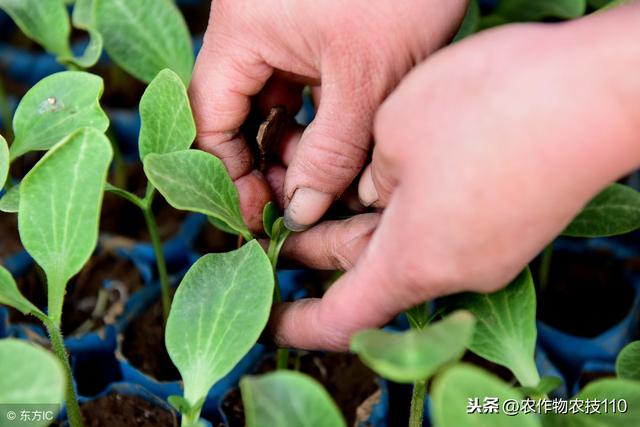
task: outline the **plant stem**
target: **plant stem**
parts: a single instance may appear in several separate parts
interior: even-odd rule
[[[151,208],[151,203],[147,203],[149,204],[142,210],[144,215],[145,220],[152,243],[156,260],[161,289],[164,322],[167,321],[171,305],[171,298],[168,274],[162,244],[158,230],[157,224]]]
[[[165,257],[164,256],[163,248],[157,225],[152,209],[152,204],[155,194],[155,189],[149,182],[144,199],[142,199],[134,194],[110,184],[107,184],[106,190],[132,203],[140,208],[143,214],[151,240],[156,260],[157,268],[161,289],[164,322],[167,321],[171,305],[171,298],[169,280]]]
[[[275,236],[270,241],[269,246],[267,251],[267,255],[271,263],[274,275],[275,286],[274,289],[274,303],[282,302],[282,297],[276,270],[279,254],[283,244],[288,235],[288,232],[282,239],[278,239],[279,236]],[[276,356],[278,370],[287,370],[289,363],[289,349],[285,348],[278,348]]]
[[[423,423],[424,407],[424,403],[426,392],[426,380],[422,380],[414,383],[411,404],[409,423],[409,427],[422,427]]]
[[[66,406],[68,419],[70,427],[83,427],[81,414],[74,387],[73,376],[68,355],[64,346],[64,342],[62,334],[59,328],[47,316],[37,316],[44,324],[49,334],[52,347],[56,355],[62,363],[67,377]]]
[[[552,240],[545,248],[543,252],[541,261],[539,269],[539,290],[544,291],[548,284],[551,263],[553,251],[553,246],[554,242]]]

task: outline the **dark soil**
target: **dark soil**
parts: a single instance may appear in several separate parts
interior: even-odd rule
[[[181,378],[178,371],[173,364],[166,350],[164,338],[164,324],[161,301],[159,300],[131,323],[125,331],[122,346],[122,352],[131,364],[153,378],[159,381],[175,381]]]
[[[130,202],[109,192],[105,192],[101,215],[100,231],[105,233],[130,239],[132,245],[137,241],[150,241],[149,235],[142,211]],[[160,236],[163,241],[173,236],[178,232],[187,212],[177,210],[171,207],[160,194],[156,193],[153,205],[153,209],[158,227]],[[125,187],[129,191],[143,198],[147,184],[147,180],[140,164],[127,165],[125,170],[126,180]],[[114,182],[113,176],[109,182]]]
[[[80,406],[85,427],[177,427],[178,423],[176,415],[162,407],[156,406],[142,398],[135,396],[127,396],[113,393]]]
[[[92,330],[96,330],[108,323],[113,322],[116,316],[122,312],[124,303],[131,294],[143,286],[142,281],[136,268],[128,261],[106,252],[102,252],[92,257],[79,275],[72,279],[67,286],[67,293],[63,307],[62,331],[64,335],[70,335],[87,320],[91,318],[100,291],[106,280],[112,281],[112,287],[109,291],[109,302],[104,316],[94,319]],[[27,274],[17,280],[17,284],[22,293],[39,308],[43,309],[47,306],[46,285],[44,273],[35,265]],[[39,323],[33,316],[25,316],[16,310],[10,309],[10,321],[15,322],[24,322]]]
[[[370,396],[377,391],[378,387],[375,374],[360,362],[356,355],[341,353],[329,353],[325,354],[311,353],[301,354],[300,371],[312,376],[322,384],[336,403],[345,417],[348,425],[353,425],[356,418],[356,412],[359,406]],[[244,410],[239,390],[234,388],[225,398],[221,404],[228,418],[229,427],[240,427],[245,425]],[[267,358],[257,369],[257,373],[266,373],[275,370],[275,358]],[[293,370],[295,361],[295,353],[291,352],[290,360]]]
[[[551,326],[570,334],[586,337],[595,337],[621,321],[628,313],[633,303],[634,293],[632,284],[625,275],[625,263],[614,258],[611,253],[603,251],[574,254],[556,251],[552,258],[548,286],[538,294],[538,318]]]
[[[20,242],[17,223],[17,215],[15,214],[0,212],[0,264],[4,263],[6,259],[15,254],[22,249]]]

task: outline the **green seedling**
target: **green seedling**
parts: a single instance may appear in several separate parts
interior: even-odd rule
[[[0,400],[3,406],[0,410],[0,416],[2,420],[11,420],[12,413],[16,415],[16,423],[20,423],[18,412],[33,405],[37,408],[41,408],[44,413],[39,420],[33,419],[28,425],[34,427],[46,427],[53,421],[64,399],[66,386],[66,379],[63,366],[57,358],[49,352],[35,345],[17,339],[5,339],[0,341]],[[5,274],[0,269],[0,277]]]
[[[144,82],[151,82],[161,70],[167,68],[172,69],[186,85],[190,80],[194,59],[193,47],[188,29],[184,19],[172,0],[154,0],[151,14],[149,0],[94,0],[94,20],[96,28],[102,36],[105,49],[111,58],[127,72]]]
[[[96,247],[98,235],[99,216],[108,168],[112,158],[111,144],[103,134],[93,128],[84,128],[75,132],[54,146],[25,177],[20,186],[20,208],[18,214],[20,237],[24,247],[45,273],[47,280],[48,310],[46,314],[22,296],[10,274],[4,269],[0,270],[0,303],[11,306],[25,314],[30,314],[41,320],[50,335],[52,348],[65,368],[67,379],[66,405],[70,424],[74,427],[82,425],[79,408],[73,387],[71,370],[60,327],[64,295],[68,281],[82,269]]]
[[[625,346],[617,357],[615,369],[616,369],[616,373],[619,378],[640,381],[640,341],[634,341]]]
[[[383,377],[397,382],[414,384],[410,412],[409,427],[422,427],[423,412],[427,381],[441,368],[460,359],[471,341],[475,325],[475,317],[469,311],[458,311],[440,321],[428,326],[424,323],[412,321],[412,329],[403,333],[388,332],[381,330],[366,330],[357,334],[352,338],[350,346],[352,351],[357,354],[364,363]],[[422,314],[417,318],[425,318]],[[413,319],[418,314],[414,312]]]
[[[239,249],[229,253],[205,255],[191,267],[177,290],[166,327],[166,347],[184,382],[184,396],[172,396],[169,400],[182,414],[184,426],[193,426],[197,423],[202,405],[211,387],[232,369],[257,341],[269,318],[274,287],[274,274],[269,260],[257,241],[253,240]]]
[[[102,40],[100,36],[91,26],[92,0],[76,0],[73,12],[73,26],[78,29],[87,31],[91,38],[88,46],[80,57],[74,57],[70,45],[71,24],[64,0],[0,0],[0,8],[9,14],[20,29],[30,38],[39,44],[49,52],[57,57],[58,61],[72,68],[88,68],[92,66],[98,61],[102,48]]]
[[[240,385],[248,427],[302,427],[306,426],[323,427],[346,427],[346,423],[339,410],[329,395],[318,382],[306,375],[297,372],[287,371],[280,371],[257,377],[246,377],[242,379]]]
[[[148,158],[152,158],[157,155],[185,152],[191,145],[195,139],[196,129],[185,86],[179,77],[172,71],[167,69],[160,72],[147,88],[140,102],[141,128],[139,138],[139,149],[140,157],[146,165]],[[161,287],[164,318],[167,319],[171,304],[171,297],[169,279],[166,263],[156,220],[152,210],[152,205],[156,193],[151,174],[145,169],[146,175],[152,180],[148,183],[145,195],[140,197],[121,188],[110,185],[106,188],[111,192],[127,200],[137,206],[143,214],[151,240],[157,264],[158,275]]]

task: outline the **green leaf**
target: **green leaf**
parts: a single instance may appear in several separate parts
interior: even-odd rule
[[[251,240],[252,236],[243,221],[240,209],[238,192],[222,162],[217,157],[199,150],[190,149],[166,154],[149,154],[145,157],[144,166],[145,173],[151,182],[174,208],[196,212],[219,219],[245,237],[246,240]]]
[[[139,141],[140,158],[144,160],[147,154],[164,154],[188,149],[195,139],[196,129],[189,101],[185,87],[177,74],[170,70],[166,69],[159,73],[146,90],[140,102],[141,127]]]
[[[224,232],[227,233],[235,235],[240,235],[240,233],[232,228],[223,221],[217,218],[209,216],[208,218],[207,216],[208,221],[211,225]]]
[[[22,295],[15,282],[15,281],[11,275],[4,267],[0,266],[0,304],[6,305],[12,307],[26,315],[33,313],[43,314],[40,310]]]
[[[0,0],[0,8],[10,15],[16,24],[27,36],[41,45],[48,51],[58,56],[70,55],[69,40],[70,29],[69,18],[64,3],[60,0]]]
[[[619,354],[616,361],[616,375],[620,378],[640,381],[640,341],[635,341],[625,346]]]
[[[266,324],[269,316],[274,288],[274,275],[268,259],[258,242],[254,240],[237,250],[227,253],[205,255],[194,264],[184,278],[175,295],[167,323],[165,339],[169,355],[181,374],[184,384],[184,396],[193,408],[217,381],[226,375],[255,344]]]
[[[534,387],[517,387],[523,395],[537,397],[545,395],[551,392],[559,387],[563,384],[562,378],[550,376],[541,378],[540,382]]]
[[[51,149],[24,178],[20,186],[20,207],[18,219],[21,240],[26,250],[43,269],[47,275],[49,316],[54,323],[59,325],[66,284],[69,279],[79,272],[92,253],[97,243],[99,216],[108,168],[112,158],[112,148],[107,138],[95,129],[85,128],[74,133]]]
[[[258,377],[252,376],[245,377],[241,380],[240,385],[248,427],[303,427],[307,426],[322,427],[346,427],[346,423],[338,408],[322,385],[312,378],[302,373],[282,370]]]
[[[570,401],[580,402],[581,411],[574,414],[569,408],[569,414],[559,414],[551,413],[542,417],[544,427],[627,427],[640,425],[640,412],[636,409],[640,408],[640,382],[623,379],[614,379],[608,378],[591,382]],[[618,408],[616,404],[623,400],[626,406]],[[600,413],[592,412],[597,405]],[[591,408],[589,413],[585,413],[587,405]],[[606,412],[603,400],[607,401]],[[601,405],[595,404],[596,399]],[[624,413],[618,409],[624,409]],[[587,399],[591,404],[586,403]]]
[[[477,0],[471,0],[461,25],[453,40],[455,42],[460,40],[478,31],[480,22],[480,8],[478,4]]]
[[[539,21],[546,18],[571,19],[582,16],[586,11],[586,0],[538,0],[534,1],[526,0],[501,0],[494,12],[495,14],[505,18],[510,22]]]
[[[273,202],[269,202],[264,206],[263,213],[263,227],[268,237],[271,238],[273,237],[272,233],[272,229],[275,222],[280,216],[280,214],[276,206]]]
[[[498,378],[474,366],[465,364],[459,364],[447,370],[436,377],[432,387],[430,407],[434,427],[532,427],[541,426],[535,414],[527,414],[519,413],[513,417],[504,413],[501,406],[507,399],[512,399],[518,402],[522,401],[522,395]],[[497,398],[498,413],[485,413],[474,411],[468,412],[477,407],[473,403],[481,407],[486,403],[484,398]]]
[[[408,309],[405,313],[410,324],[411,328],[417,329],[421,329],[425,328],[428,324],[430,319],[428,303],[424,302]]]
[[[0,190],[3,188],[7,179],[9,170],[9,153],[7,144],[5,139],[0,135]]]
[[[83,72],[70,71],[57,73],[47,77],[39,82],[28,91],[17,108],[13,123],[15,139],[10,148],[10,156],[12,160],[25,153],[36,150],[47,150],[67,136],[78,129],[85,127],[91,127],[103,132],[108,128],[109,120],[99,104],[99,100],[103,91],[103,80],[98,76]]]
[[[18,212],[19,208],[20,195],[19,192],[19,185],[13,185],[0,199],[0,211],[8,213],[14,213]]]
[[[511,370],[522,386],[535,387],[539,381],[539,377],[534,361],[534,354],[537,332],[535,321],[536,309],[536,300],[534,284],[528,267],[506,288],[491,294],[467,293],[452,297],[449,302],[453,307],[467,309],[475,315],[477,323],[474,335],[469,347],[471,351],[488,360],[506,367]]]
[[[400,383],[411,383],[429,378],[439,369],[446,364],[456,361],[462,357],[468,344],[472,337],[475,324],[474,316],[466,311],[458,311],[438,322],[432,324],[421,330],[411,329],[405,332],[387,332],[383,330],[365,330],[358,333],[351,339],[350,347],[352,352],[356,353],[365,364],[383,377]]]
[[[97,27],[103,37],[105,49],[111,58],[125,70],[137,78],[148,83],[163,69],[168,68],[176,72],[185,84],[189,83],[194,61],[194,54],[189,31],[179,10],[171,0],[118,0],[96,0],[95,18]]]
[[[93,17],[94,17],[95,4],[94,0],[76,0],[73,10],[72,21],[74,27],[89,33],[90,40],[82,55],[78,57],[72,55],[72,54],[58,58],[63,62],[73,64],[81,68],[87,69],[96,64],[101,55],[103,47],[103,40],[101,34],[96,30]]]
[[[586,206],[563,232],[564,236],[581,237],[602,237],[623,234],[640,228],[640,193],[630,187],[616,183],[611,185],[601,192],[592,200]]]
[[[64,399],[66,383],[64,369],[61,363],[52,353],[38,346],[16,339],[6,339],[0,341],[0,401],[2,405],[0,409],[1,425],[10,426],[12,422],[4,423],[10,410],[18,413],[22,409],[26,409],[54,411],[54,417],[57,413]],[[16,421],[15,425],[27,425],[31,427],[44,427],[49,425],[51,421],[44,420],[21,423]],[[39,405],[53,405],[44,407]]]
[[[268,256],[271,261],[274,268],[276,267],[277,261],[282,248],[287,239],[290,235],[292,233],[291,230],[287,229],[284,223],[284,218],[280,216],[274,223],[271,231],[272,235],[268,250]]]

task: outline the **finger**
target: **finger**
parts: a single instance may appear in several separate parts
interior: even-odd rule
[[[276,147],[276,153],[284,166],[289,166],[293,160],[297,148],[305,129],[304,126],[298,125],[290,126],[286,129],[280,142]]]
[[[284,184],[286,169],[280,165],[274,164],[267,167],[265,177],[274,195],[274,199],[278,205],[281,210],[284,209]]]
[[[322,299],[310,299],[277,305],[272,312],[269,324],[269,330],[276,344],[283,347],[337,351],[347,350],[351,335],[362,329],[380,327],[392,319],[395,315],[431,297],[431,292],[437,292],[438,287],[430,289],[425,282],[418,285],[411,275],[402,269],[410,265],[411,253],[405,249],[411,240],[410,225],[404,224],[408,228],[398,234],[404,219],[400,214],[403,210],[400,202],[393,206],[393,199],[372,238],[354,268],[346,273],[331,286]]]
[[[359,172],[367,156],[371,135],[372,112],[370,106],[350,94],[348,90],[338,83],[330,90],[324,89],[322,103],[315,119],[305,130],[295,152],[293,159],[289,166],[285,183],[285,194],[287,206],[285,213],[285,220],[288,227],[295,231],[304,230],[319,220],[331,204],[348,186]]]
[[[373,213],[354,216],[346,220],[336,221],[326,221],[318,224],[304,232],[291,235],[283,247],[281,255],[286,258],[294,259],[311,268],[326,270],[349,270],[353,267],[368,243],[379,221],[380,215]]]
[[[251,232],[260,234],[263,230],[262,218],[262,212],[265,204],[272,200],[273,196],[270,185],[262,174],[259,171],[255,170],[250,173],[237,179],[235,184],[238,190],[241,212],[245,223]]]
[[[366,207],[371,207],[382,208],[387,206],[393,190],[397,183],[391,178],[390,174],[385,173],[384,166],[380,162],[376,162],[374,157],[374,161],[366,167],[360,178],[358,188],[358,195],[361,203]]]
[[[256,54],[231,42],[224,44],[229,39],[223,39],[214,32],[206,40],[196,62],[189,92],[198,132],[197,143],[200,148],[217,156],[222,160],[234,180],[251,172],[253,165],[252,156],[244,140],[239,134],[239,129],[249,113],[251,105],[250,97],[257,94],[274,71]]]

